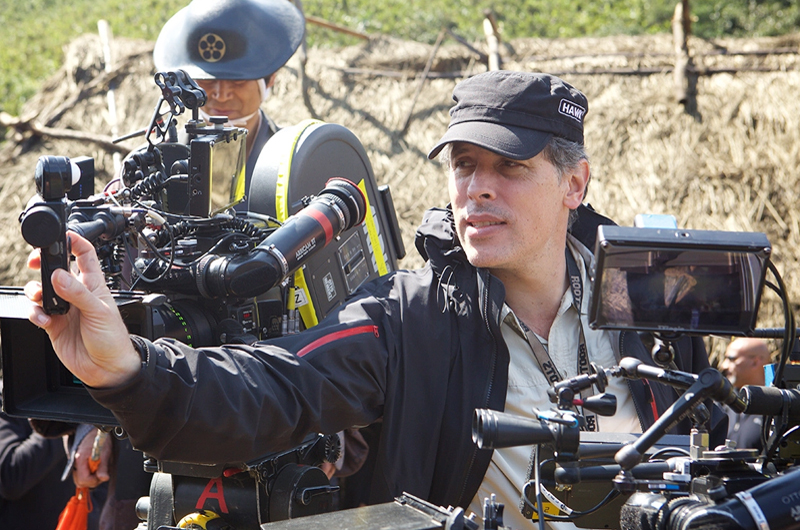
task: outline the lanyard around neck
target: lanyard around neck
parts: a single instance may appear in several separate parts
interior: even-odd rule
[[[581,306],[583,295],[583,281],[577,264],[571,252],[566,248],[567,273],[573,300],[572,306],[577,310],[579,326],[579,336],[577,356],[577,373],[582,374],[590,374],[590,367],[581,314]],[[550,383],[554,385],[564,379],[546,349],[533,331],[524,326],[524,330],[527,340],[542,371]],[[587,430],[593,431],[597,430],[597,420],[595,414],[584,412],[587,424]],[[590,389],[586,392],[590,394],[594,391]]]

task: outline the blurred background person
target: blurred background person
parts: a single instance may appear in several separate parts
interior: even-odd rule
[[[27,419],[11,417],[0,411],[0,527],[4,530],[46,530],[55,529],[61,512],[75,491],[75,486],[69,476],[66,481],[61,480],[64,467],[67,462],[63,438],[46,438],[34,431]]]
[[[207,121],[210,116],[226,116],[228,125],[246,128],[248,132],[246,141],[247,153],[245,190],[249,190],[252,172],[261,149],[279,128],[260,107],[268,97],[278,70],[289,60],[301,43],[305,33],[305,21],[301,12],[287,0],[195,0],[168,20],[159,35],[154,48],[154,62],[157,71],[185,70],[207,93],[207,103],[199,109],[201,117]],[[246,211],[247,201],[237,206],[237,210]]]
[[[727,347],[724,358],[719,367],[721,372],[727,377],[737,390],[746,385],[765,385],[764,365],[771,363],[771,355],[765,340],[752,338],[736,338]],[[727,413],[729,417],[729,422],[727,438],[736,442],[736,448],[749,448],[762,449],[761,435],[762,427],[762,416],[735,413],[731,408],[725,407]]]
[[[184,70],[206,91],[208,101],[200,109],[200,117],[206,121],[212,116],[227,117],[227,125],[248,129],[246,142],[247,154],[245,191],[249,188],[253,168],[262,149],[278,128],[260,107],[268,97],[278,71],[291,57],[302,41],[305,33],[305,21],[301,12],[287,0],[194,0],[170,18],[161,30],[154,47],[154,63],[157,71]],[[100,467],[93,474],[88,467],[88,459],[98,433],[93,430],[85,435],[73,451],[75,466],[73,477],[76,486],[94,488],[110,480],[108,499],[103,507],[100,523],[101,530],[130,530],[139,523],[135,513],[135,504],[140,497],[148,495],[152,475],[143,471],[143,455],[132,448],[127,440],[110,439],[103,447]],[[188,143],[188,138],[183,130],[178,135],[180,143]],[[247,200],[235,207],[240,211],[247,211]]]

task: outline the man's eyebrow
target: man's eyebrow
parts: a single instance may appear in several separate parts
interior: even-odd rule
[[[453,144],[453,146],[451,150],[451,155],[457,155],[462,153],[468,151],[468,147],[462,143],[456,143],[458,144]]]

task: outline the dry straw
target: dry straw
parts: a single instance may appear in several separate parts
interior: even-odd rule
[[[557,73],[586,93],[591,104],[586,124],[586,139],[594,173],[588,200],[599,211],[628,226],[637,213],[672,213],[683,228],[766,232],[774,248],[773,259],[784,278],[792,300],[799,300],[800,214],[796,206],[800,160],[800,73],[798,63],[798,36],[775,39],[707,41],[689,39],[694,67],[705,74],[691,77],[694,97],[685,107],[674,101],[670,35],[560,40],[525,39],[503,48],[504,68]],[[359,137],[370,157],[378,182],[390,184],[409,256],[400,264],[406,268],[421,265],[413,246],[414,231],[426,207],[447,203],[446,175],[441,166],[424,156],[446,128],[453,86],[461,77],[486,70],[472,50],[448,40],[437,52],[427,79],[410,113],[412,99],[419,87],[418,76],[430,58],[431,46],[379,37],[357,46],[335,50],[309,50],[306,72],[311,81],[309,99],[316,114],[326,121],[343,124]],[[98,38],[87,35],[73,42],[67,51],[67,63],[25,108],[22,116],[58,127],[108,134],[104,88],[114,81],[122,132],[145,127],[159,93],[152,82],[151,44],[117,39],[114,44],[119,66],[112,78],[104,77]],[[3,284],[20,284],[33,277],[23,266],[29,249],[19,235],[17,216],[33,192],[32,176],[37,157],[46,154],[95,157],[101,181],[109,178],[111,155],[92,144],[49,139],[19,141],[11,139],[0,154],[4,170],[0,193],[3,208],[0,241],[8,256],[0,267]],[[298,61],[292,60],[281,72],[265,109],[280,125],[290,125],[312,116],[299,91]],[[760,326],[782,326],[782,316],[776,297],[767,293],[759,322]],[[725,341],[711,342],[716,354]],[[400,131],[406,121],[410,124],[404,135]]]

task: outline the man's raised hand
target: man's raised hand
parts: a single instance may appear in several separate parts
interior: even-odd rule
[[[65,315],[47,315],[42,308],[42,288],[40,282],[29,282],[25,287],[25,295],[35,303],[29,317],[30,321],[47,332],[56,353],[66,368],[87,385],[96,388],[102,388],[120,385],[132,379],[141,368],[141,357],[133,347],[127,329],[107,285],[92,243],[73,233],[68,234],[79,271],[77,275],[61,269],[55,270],[51,277],[55,293],[72,305]],[[28,259],[28,267],[37,270],[41,267],[38,248],[32,252]]]

